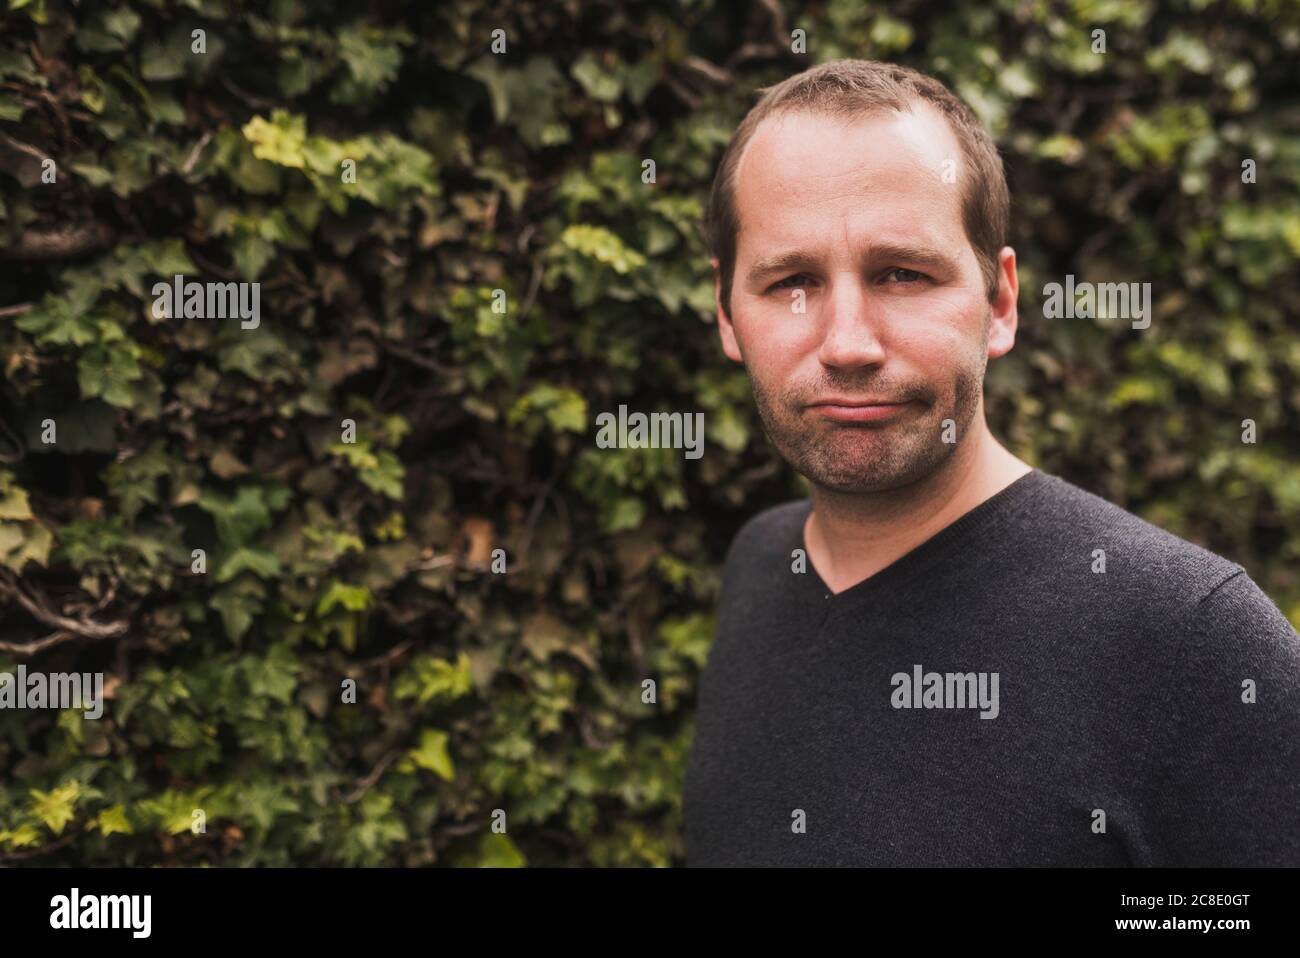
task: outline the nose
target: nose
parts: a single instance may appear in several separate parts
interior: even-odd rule
[[[879,329],[881,317],[879,304],[874,304],[860,277],[842,274],[833,283],[824,298],[820,317],[823,335],[817,358],[827,367],[849,368],[880,364],[885,357]]]

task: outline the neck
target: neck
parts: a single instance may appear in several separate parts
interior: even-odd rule
[[[873,493],[846,494],[815,487],[812,492],[813,508],[804,528],[809,558],[824,582],[837,593],[879,572],[1032,469],[1000,445],[988,430],[981,411],[972,421],[979,425],[954,451],[945,464],[926,477],[904,487]]]

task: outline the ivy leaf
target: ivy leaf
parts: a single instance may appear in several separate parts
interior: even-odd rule
[[[411,43],[414,38],[406,31],[383,31],[372,28],[352,27],[338,31],[339,53],[348,69],[349,76],[337,86],[331,95],[332,103],[356,103],[384,89],[396,78],[402,62],[401,43]]]
[[[39,345],[61,345],[84,346],[96,341],[99,337],[99,323],[97,317],[87,312],[68,300],[51,294],[46,296],[30,311],[14,323],[19,329],[34,335]]]
[[[307,136],[305,117],[292,115],[288,110],[278,109],[273,111],[269,121],[260,116],[255,116],[242,127],[241,131],[246,140],[252,144],[252,152],[255,157],[281,166],[302,169],[305,165],[304,149]]]
[[[183,240],[173,238],[143,245],[135,252],[148,274],[169,279],[177,274],[194,274],[199,270],[186,250]]]
[[[77,47],[83,51],[99,53],[106,53],[124,50],[134,37],[141,23],[141,17],[127,6],[118,9],[106,8],[100,10],[75,33]]]
[[[409,751],[408,756],[416,766],[433,772],[445,780],[452,781],[456,775],[448,749],[449,735],[445,732],[434,729],[424,729],[421,734],[420,745]]]
[[[228,638],[237,643],[247,631],[262,607],[262,599],[266,592],[257,580],[245,577],[225,586],[213,597],[209,600],[209,604],[221,615]]]
[[[578,58],[570,69],[570,73],[582,86],[586,94],[593,99],[602,102],[615,102],[622,94],[622,84],[617,76],[606,71],[591,52],[587,51]]]
[[[463,72],[482,82],[488,91],[497,124],[512,123],[518,128],[520,139],[531,148],[566,142],[569,138],[568,129],[558,121],[565,86],[563,76],[550,57],[532,56],[521,69],[504,69],[498,61],[505,59],[488,54]]]
[[[145,42],[141,50],[140,71],[142,79],[150,82],[169,81],[177,79],[184,75],[187,61],[190,56],[190,39],[187,32],[174,29],[162,37]]]
[[[82,395],[86,399],[100,398],[112,405],[124,408],[131,408],[134,396],[131,384],[141,379],[143,374],[138,361],[139,349],[132,341],[120,341],[94,347],[82,354],[78,361],[78,380]]]
[[[403,485],[405,469],[399,458],[389,450],[373,451],[369,441],[350,443],[336,442],[329,447],[330,452],[341,455],[357,470],[358,476],[367,487],[392,499],[401,501],[403,494]]]
[[[33,800],[33,813],[56,835],[60,834],[65,826],[73,819],[75,812],[75,803],[81,792],[80,782],[73,781],[47,792],[34,789],[29,790]]]
[[[265,550],[246,547],[240,547],[230,554],[222,564],[215,579],[219,583],[225,583],[235,578],[243,572],[248,571],[262,579],[273,579],[280,574],[281,566],[275,555]]]
[[[137,804],[137,809],[158,828],[171,835],[181,834],[191,830],[194,822],[193,810],[205,807],[207,798],[214,789],[205,786],[188,793],[170,789],[153,798],[143,800]]]
[[[361,586],[352,586],[333,580],[318,602],[316,608],[316,616],[324,616],[335,608],[341,606],[349,612],[362,612],[370,607],[372,598],[369,590]]]
[[[507,834],[493,832],[484,835],[479,844],[479,857],[478,866],[486,868],[520,868],[527,864],[526,859]]]
[[[398,700],[413,698],[422,705],[436,699],[450,701],[469,693],[473,687],[470,657],[462,650],[454,663],[444,659],[423,656],[414,660],[409,670],[400,675],[393,685],[393,697]]]
[[[539,412],[544,413],[545,421],[555,432],[568,431],[580,433],[586,430],[588,413],[586,399],[573,389],[543,383],[536,386],[516,402],[509,413],[508,422],[513,426],[524,424],[528,432],[535,435],[539,430],[533,415]]]
[[[0,520],[26,520],[34,518],[29,505],[28,495],[25,489],[15,483],[12,473],[5,471],[0,471]]]
[[[28,562],[34,562],[44,567],[48,562],[49,554],[53,545],[53,536],[49,529],[37,522],[23,523],[14,523],[0,522],[0,562],[15,572],[22,573]]]
[[[102,835],[106,837],[115,833],[133,834],[134,831],[128,819],[123,805],[118,804],[102,810],[90,824],[90,828],[98,830]]]
[[[12,849],[35,846],[40,843],[40,832],[31,825],[24,824],[13,830],[6,830],[0,829],[0,843],[4,843]]]
[[[219,538],[227,545],[241,546],[247,542],[259,531],[269,526],[271,521],[270,505],[262,487],[245,485],[241,487],[234,496],[228,497],[212,491],[204,491],[200,496],[198,505],[213,516]]]
[[[734,406],[723,406],[709,415],[708,428],[709,437],[730,452],[741,452],[749,443],[749,431],[747,426],[738,414]]]
[[[167,457],[161,441],[155,441],[144,452],[138,452],[130,458],[110,464],[104,471],[104,484],[108,486],[109,493],[118,500],[123,516],[130,520],[135,518],[144,504],[158,504],[157,480],[172,473],[174,465]]]
[[[625,245],[617,235],[605,227],[587,224],[575,224],[566,228],[559,239],[559,245],[608,266],[619,274],[626,274],[645,265],[646,259],[641,254]]]
[[[645,506],[641,499],[632,497],[622,497],[604,512],[602,526],[606,533],[614,533],[638,527],[644,519]]]

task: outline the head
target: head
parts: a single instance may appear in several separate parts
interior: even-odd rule
[[[998,150],[970,110],[937,81],[907,68],[869,61],[841,60],[820,65],[768,89],[737,129],[720,163],[710,198],[706,229],[715,270],[720,337],[727,356],[746,365],[763,425],[781,454],[817,487],[847,493],[878,492],[910,484],[941,468],[967,441],[984,431],[982,388],[987,359],[1005,354],[1015,342],[1017,285],[1014,252],[1004,245],[1009,216],[1008,192]]]

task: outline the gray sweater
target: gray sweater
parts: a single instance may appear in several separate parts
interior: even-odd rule
[[[1035,469],[880,572],[833,596],[810,564],[797,572],[809,500],[774,507],[752,519],[738,534],[727,555],[716,637],[700,684],[696,728],[683,791],[688,866],[1300,865],[1300,637],[1241,567],[1164,531],[1059,478]]]

